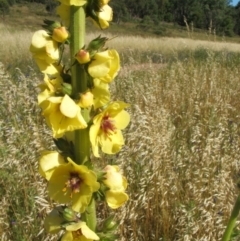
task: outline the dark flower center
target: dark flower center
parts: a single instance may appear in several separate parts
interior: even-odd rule
[[[63,191],[66,191],[68,187],[69,188],[71,189],[71,197],[73,193],[78,193],[80,192],[80,188],[81,184],[83,181],[79,176],[79,174],[74,172],[72,172],[71,174],[70,172],[70,176],[69,178],[65,184],[65,189],[64,187]]]
[[[82,235],[82,233],[81,229],[79,229],[77,230],[72,232],[72,234],[74,239],[77,238],[81,237]]]
[[[115,121],[110,118],[109,114],[106,114],[103,118],[101,122],[101,129],[104,133],[104,134],[108,136],[112,134],[113,133],[115,133],[117,128],[116,129],[115,122]]]

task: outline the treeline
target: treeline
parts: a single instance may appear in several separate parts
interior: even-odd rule
[[[230,0],[111,0],[109,4],[114,10],[114,21],[119,23],[120,22],[137,20],[139,21],[157,25],[163,21],[177,24],[183,26],[189,25],[195,28],[203,29],[214,32],[218,35],[225,35],[227,36],[240,35],[240,0],[237,6],[232,6]],[[25,0],[25,2],[36,2],[45,4],[48,11],[53,11],[57,4],[57,0]],[[0,0],[0,9],[6,9],[13,4],[23,2],[23,0]]]
[[[146,18],[147,21],[152,20],[153,23],[156,24],[162,21],[175,23],[184,26],[188,25],[197,28],[208,30],[219,35],[233,36],[235,34],[240,35],[240,0],[236,7],[232,7],[230,0],[116,0],[111,2],[112,7],[113,6],[115,15],[114,20],[117,21],[128,21],[134,19],[142,19],[143,23]]]

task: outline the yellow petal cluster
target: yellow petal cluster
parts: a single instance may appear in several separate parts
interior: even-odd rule
[[[129,198],[125,191],[127,187],[127,181],[125,177],[121,175],[120,171],[119,173],[119,168],[120,167],[116,166],[107,165],[104,170],[106,172],[104,181],[103,182],[109,189],[106,193],[105,197],[108,204],[110,208],[114,209],[118,208],[124,204]]]
[[[98,23],[96,23],[93,19],[94,24],[98,26],[99,24],[101,29],[105,29],[109,27],[109,22],[112,21],[113,13],[112,9],[108,4],[104,4],[101,8],[99,12],[96,13],[98,14],[96,14],[98,18]],[[107,1],[101,1],[104,3]]]
[[[61,241],[90,241],[99,240],[99,237],[87,226],[85,222],[79,222],[70,225],[66,227],[66,231],[64,235],[62,236]]]
[[[54,68],[54,64],[58,61],[60,55],[59,54],[58,43],[51,38],[45,30],[40,30],[35,32],[32,38],[31,44],[30,46],[30,50],[33,55],[34,59],[35,59],[38,66],[42,72],[47,73],[48,73],[47,68],[49,67]],[[50,71],[53,72],[53,71],[54,70]]]
[[[110,154],[114,154],[120,151],[120,150],[124,144],[124,141],[121,130],[126,128],[130,121],[130,117],[128,113],[123,109],[129,106],[127,103],[121,102],[113,102],[107,106],[101,113],[95,116],[93,120],[93,124],[90,128],[90,140],[92,147],[92,149],[94,156],[99,157],[99,145],[104,153]]]
[[[118,52],[116,50],[112,49],[113,50],[108,50],[101,52],[96,53],[94,56],[93,60],[89,65],[88,69],[88,73],[94,78],[97,78],[102,81],[106,83],[110,83],[117,75],[119,70],[120,70],[120,61]]]
[[[69,157],[68,159],[69,163],[62,165],[56,166],[51,174],[48,187],[49,195],[54,201],[64,204],[72,203],[72,209],[77,212],[84,212],[90,201],[92,197],[92,193],[97,191],[101,185],[97,182],[97,178],[94,172],[90,170],[84,165],[78,165],[73,162]],[[46,170],[45,165],[42,169]],[[45,173],[46,176],[49,173]]]
[[[83,129],[87,127],[87,124],[81,114],[81,108],[67,95],[63,96],[65,97],[61,97],[51,96],[42,101],[39,105],[42,109],[42,114],[46,119],[47,123],[52,129],[54,138],[59,138],[63,136],[65,132],[72,131],[79,129]],[[48,92],[45,91],[47,97]]]

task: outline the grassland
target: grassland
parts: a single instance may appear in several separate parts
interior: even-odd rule
[[[236,43],[207,41],[184,38],[163,38],[120,35],[107,44],[119,50],[121,57],[122,69],[111,87],[114,99],[130,102],[131,123],[125,134],[127,146],[115,157],[103,157],[99,162],[103,164],[109,161],[118,163],[123,169],[129,183],[128,192],[131,200],[117,212],[117,217],[121,218],[120,241],[216,241],[220,240],[233,205],[239,191],[237,185],[240,174],[240,103],[239,99],[240,89],[240,45]],[[30,241],[57,240],[56,237],[47,236],[42,229],[42,221],[52,204],[46,196],[46,184],[37,174],[39,153],[43,150],[54,148],[49,132],[36,104],[37,86],[42,79],[28,51],[33,28],[16,28],[10,22],[0,25],[0,170],[0,240],[5,241]],[[99,32],[92,32],[87,36],[87,40],[97,36]],[[106,32],[110,39],[116,33]],[[236,240],[240,240],[236,233]]]

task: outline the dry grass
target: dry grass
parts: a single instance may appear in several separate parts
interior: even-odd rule
[[[127,145],[118,160],[122,164],[129,179],[129,190],[132,199],[118,214],[124,216],[124,221],[121,228],[122,240],[144,241],[149,240],[202,240],[207,241],[220,240],[233,203],[237,195],[236,183],[239,173],[239,143],[239,118],[240,104],[237,97],[240,90],[239,68],[225,68],[218,63],[210,60],[206,63],[184,63],[176,62],[171,67],[158,69],[140,70],[128,73],[125,77],[117,80],[114,85],[116,97],[132,103],[131,110],[132,120],[131,125],[127,133]]]
[[[239,94],[240,90],[239,55],[230,51],[236,51],[239,45],[219,43],[214,46],[204,41],[206,48],[199,47],[199,43],[188,39],[182,48],[179,39],[146,39],[127,37],[120,37],[108,43],[121,51],[123,68],[119,76],[111,85],[114,99],[123,100],[131,104],[130,111],[132,118],[130,126],[125,133],[127,146],[115,157],[105,158],[121,165],[129,182],[128,192],[131,199],[125,206],[117,211],[117,216],[122,219],[120,229],[121,241],[182,241],[193,240],[210,241],[219,240],[222,234],[238,191],[236,185],[239,174],[240,146],[239,129],[240,125],[239,116],[240,111]],[[39,152],[52,146],[51,137],[40,115],[39,109],[36,105],[37,85],[40,80],[33,69],[34,64],[28,52],[31,31],[13,32],[0,24],[0,55],[4,65],[0,71],[0,130],[0,204],[0,240],[7,241],[57,240],[47,236],[42,230],[42,218],[50,208],[45,193],[45,184],[37,173]],[[154,56],[159,54],[163,57],[154,62]],[[220,52],[211,51],[219,45]],[[167,55],[172,61],[164,61]],[[15,69],[18,64],[21,70]],[[6,69],[11,70],[10,76]]]

